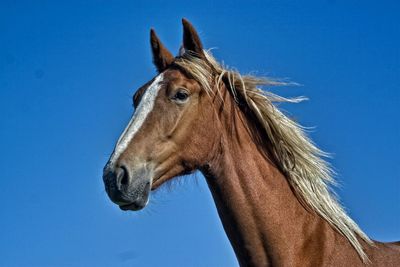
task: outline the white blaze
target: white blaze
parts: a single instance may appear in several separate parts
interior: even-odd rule
[[[143,124],[146,118],[153,108],[156,98],[161,87],[160,84],[163,79],[163,74],[159,74],[147,89],[144,94],[139,104],[130,121],[118,140],[114,149],[114,151],[110,159],[110,163],[113,164],[125,150],[128,146],[130,142]]]

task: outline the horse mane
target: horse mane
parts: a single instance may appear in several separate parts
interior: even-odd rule
[[[238,71],[228,69],[220,65],[208,51],[204,51],[205,60],[189,51],[184,51],[175,59],[174,64],[196,80],[205,89],[208,94],[218,93],[224,84],[230,91],[234,99],[238,104],[247,106],[255,116],[268,137],[270,146],[268,149],[278,167],[283,173],[300,201],[310,208],[329,223],[336,230],[347,238],[364,262],[368,262],[368,258],[358,237],[368,244],[374,244],[371,240],[348,215],[338,200],[331,186],[336,184],[333,177],[334,173],[329,164],[323,159],[329,155],[317,147],[307,135],[304,128],[281,112],[273,103],[282,102],[297,103],[303,101],[305,97],[287,98],[262,90],[259,86],[268,86],[285,85],[286,83],[248,75],[241,75]]]

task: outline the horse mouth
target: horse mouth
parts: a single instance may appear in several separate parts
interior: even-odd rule
[[[147,183],[144,190],[143,195],[138,196],[135,200],[121,202],[117,203],[120,209],[124,211],[137,211],[143,209],[147,205],[149,201],[150,185],[151,184]]]
[[[129,211],[127,210],[136,211],[143,209],[146,205],[144,204],[139,204],[134,202],[132,203],[120,205],[119,206],[120,209],[124,211]]]

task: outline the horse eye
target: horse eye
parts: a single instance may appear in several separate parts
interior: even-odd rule
[[[186,91],[182,90],[178,90],[180,91],[177,91],[173,98],[175,100],[180,101],[178,102],[182,102],[186,101],[189,95]]]

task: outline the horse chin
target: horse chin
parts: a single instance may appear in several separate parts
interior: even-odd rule
[[[145,204],[140,204],[133,202],[133,203],[121,205],[119,205],[119,208],[124,211],[129,211],[127,210],[134,211],[138,211],[142,209],[146,206],[146,202]]]
[[[131,202],[123,203],[118,203],[118,205],[121,210],[128,211],[128,210],[133,211],[137,211],[142,209],[146,207],[149,201],[149,187],[148,189],[143,195],[138,197],[138,198]]]

